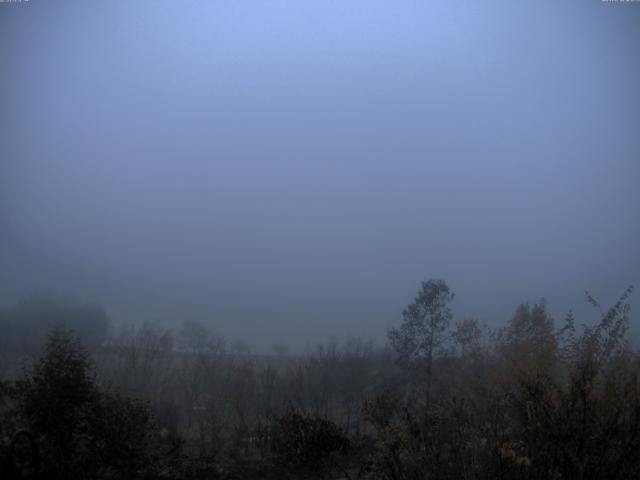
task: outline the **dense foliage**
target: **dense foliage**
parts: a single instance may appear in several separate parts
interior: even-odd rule
[[[139,478],[151,467],[160,451],[159,431],[154,422],[150,408],[143,402],[100,390],[96,384],[92,365],[86,352],[70,332],[56,329],[51,333],[40,358],[21,380],[3,386],[4,405],[0,427],[4,438],[15,438],[21,432],[27,432],[34,442],[31,455],[38,458],[38,468],[42,476],[49,479]],[[9,465],[8,469],[19,478],[23,468],[32,469],[31,464],[21,466]],[[16,463],[12,458],[9,463]]]

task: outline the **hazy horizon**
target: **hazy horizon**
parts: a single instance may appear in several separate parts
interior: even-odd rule
[[[459,2],[372,1],[230,2],[109,1],[99,3],[33,0],[0,4],[0,56],[3,60],[0,124],[0,306],[35,291],[56,292],[104,305],[114,322],[199,320],[231,339],[243,338],[258,352],[282,342],[296,348],[337,335],[383,339],[425,279],[444,278],[456,294],[453,307],[457,319],[473,316],[492,324],[503,323],[519,303],[545,298],[557,321],[572,307],[587,322],[594,318],[583,297],[586,289],[608,306],[631,284],[640,284],[640,4],[593,1]]]

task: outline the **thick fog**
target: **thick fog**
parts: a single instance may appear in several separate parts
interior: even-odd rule
[[[491,323],[507,319],[518,303],[546,297],[551,313],[560,319],[569,308],[586,315],[584,289],[608,305],[630,284],[640,284],[640,3],[585,1],[280,1],[28,1],[0,4],[0,302],[5,305],[33,291],[56,292],[103,304],[114,322],[200,320],[231,339],[243,338],[257,350],[268,350],[276,341],[300,348],[333,335],[384,338],[385,330],[399,321],[401,312],[427,278],[445,278],[456,295],[454,309],[457,319],[472,315]]]

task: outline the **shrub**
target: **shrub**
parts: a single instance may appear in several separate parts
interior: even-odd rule
[[[69,331],[56,329],[50,334],[42,355],[23,379],[19,380],[7,390],[10,400],[8,410],[3,414],[8,425],[12,425],[6,433],[12,435],[11,429],[23,429],[31,433],[42,454],[42,472],[45,477],[53,479],[130,478],[141,478],[157,465],[161,440],[150,409],[145,403],[100,391],[96,385],[93,367],[86,352]]]

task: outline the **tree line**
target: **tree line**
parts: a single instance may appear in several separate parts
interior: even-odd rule
[[[223,338],[199,323],[186,323],[178,333],[143,324],[108,336],[101,343],[83,343],[66,322],[50,331],[37,359],[17,379],[0,381],[0,465],[10,478],[94,479],[125,478],[207,479],[286,478],[411,480],[416,479],[640,479],[640,354],[626,339],[630,318],[630,286],[613,306],[605,309],[588,293],[586,299],[593,307],[598,321],[581,325],[570,311],[557,326],[543,302],[519,305],[504,327],[490,328],[473,318],[455,320],[451,308],[454,295],[444,280],[423,281],[413,302],[404,309],[400,323],[388,330],[388,344],[380,348],[359,339],[322,344],[310,355],[291,355],[282,347],[272,356],[253,356],[240,344],[228,346]]]

